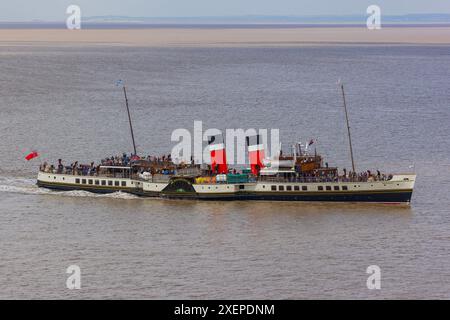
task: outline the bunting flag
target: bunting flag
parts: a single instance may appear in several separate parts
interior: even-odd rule
[[[38,152],[34,151],[30,153],[24,158],[28,161],[32,160],[33,159],[38,157],[39,156]]]

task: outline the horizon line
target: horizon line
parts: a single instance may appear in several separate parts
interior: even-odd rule
[[[244,24],[256,24],[260,21],[272,21],[272,23],[300,23],[315,23],[319,24],[324,23],[335,23],[352,22],[356,19],[366,19],[368,15],[360,14],[346,14],[342,15],[326,14],[321,15],[317,14],[313,15],[239,15],[217,16],[165,16],[161,17],[143,16],[111,15],[105,15],[89,16],[83,17],[83,20],[89,23],[133,23],[137,24],[142,23],[147,23],[151,24],[157,21],[164,22],[164,21],[175,20],[170,23],[177,24],[176,20],[186,21],[187,20],[198,20],[201,24],[206,20],[215,20],[219,23],[231,23],[236,20]],[[421,23],[446,22],[450,23],[450,13],[407,13],[405,14],[383,14],[381,19],[393,23]],[[65,19],[61,20],[39,19],[31,19],[29,20],[0,20],[0,23],[20,24],[21,23],[46,23],[51,24],[65,22]],[[212,21],[209,23],[213,24],[216,23]],[[303,22],[298,20],[308,20]]]

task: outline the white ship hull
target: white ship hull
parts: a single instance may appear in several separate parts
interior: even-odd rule
[[[127,178],[114,178],[98,176],[83,176],[38,172],[38,186],[58,190],[84,190],[98,193],[127,192],[141,196],[186,199],[217,200],[259,200],[282,201],[325,201],[360,202],[409,203],[413,192],[416,175],[412,174],[394,175],[389,181],[355,182],[278,182],[260,181],[240,184],[222,183],[200,184],[193,183],[191,179],[184,177],[173,177],[167,182],[153,182]]]

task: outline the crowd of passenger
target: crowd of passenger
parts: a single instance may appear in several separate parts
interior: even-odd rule
[[[346,169],[343,169],[344,173],[340,178],[339,180],[342,181],[346,182],[350,181],[355,182],[362,182],[383,181],[387,181],[392,179],[392,175],[387,175],[383,173],[382,174],[380,170],[376,170],[376,174],[375,174],[370,170],[365,171],[360,173],[352,172],[350,171],[347,175]]]
[[[62,159],[58,159],[58,162],[56,166],[52,164],[51,165],[46,162],[40,165],[40,171],[48,173],[65,174],[89,176],[98,175],[102,166],[105,167],[128,167],[134,163],[132,162],[145,161],[155,165],[163,165],[161,166],[172,164],[171,154],[159,156],[155,156],[149,155],[145,157],[140,157],[136,155],[123,153],[121,156],[113,156],[102,159],[97,166],[94,161],[89,164],[80,164],[77,160],[69,165],[64,165]],[[165,175],[174,174],[174,170],[164,168],[157,168],[150,174],[161,174]],[[144,169],[139,172],[144,174]]]
[[[152,163],[153,164],[157,164],[172,163],[171,153],[167,155],[157,156],[148,155],[145,159],[147,161]]]
[[[153,164],[164,164],[171,163],[172,159],[170,154],[167,155],[157,156],[150,155],[142,157],[136,155],[123,153],[122,156],[112,156],[101,160],[101,166],[128,166],[135,161],[144,161],[149,162]]]
[[[123,153],[122,156],[112,156],[101,160],[101,165],[104,166],[129,166],[130,163],[133,157],[133,155],[130,155],[130,156],[125,153]]]
[[[62,159],[58,159],[58,163],[56,166],[50,165],[46,162],[42,163],[40,167],[40,171],[48,173],[64,174],[79,175],[96,175],[100,169],[99,165],[96,166],[94,162],[92,162],[89,164],[79,164],[78,161],[66,166],[63,164]]]
[[[155,166],[143,168],[133,173],[144,179],[149,179],[156,174],[161,175],[172,175],[176,173],[172,162],[171,155],[154,156],[150,155],[143,157],[135,156],[137,155],[123,153],[121,156],[112,156],[101,160],[100,164],[96,165],[93,161],[89,164],[79,164],[77,160],[69,165],[64,165],[62,159],[58,159],[56,167],[45,162],[40,166],[40,171],[50,173],[89,176],[99,175],[102,166],[107,167],[121,166],[128,167],[134,162],[143,160]],[[291,182],[360,182],[387,181],[392,179],[392,175],[387,175],[378,170],[374,173],[370,170],[357,173],[343,169],[341,176],[337,171],[323,171],[301,172],[284,173],[280,174],[276,177],[265,176],[261,176],[260,179],[265,180],[273,179],[284,180]],[[237,174],[236,169],[230,169],[230,173]],[[212,170],[208,170],[212,176],[213,174]]]
[[[392,175],[387,175],[378,170],[377,170],[375,174],[370,170],[358,173],[351,172],[347,172],[345,168],[342,175],[335,173],[331,172],[327,174],[314,172],[284,173],[279,175],[278,178],[285,180],[289,182],[301,182],[305,183],[308,182],[364,182],[383,181],[387,181],[392,179]],[[262,179],[270,180],[270,178],[262,177]]]

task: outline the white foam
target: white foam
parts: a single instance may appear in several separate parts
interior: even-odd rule
[[[35,187],[36,188],[30,187],[18,186],[10,185],[6,185],[0,184],[0,192],[22,193],[27,194],[47,194],[51,193],[51,191],[46,189],[43,189]]]
[[[16,177],[0,176],[0,184],[9,185],[29,185],[27,186],[35,185],[36,183],[36,179],[27,178],[23,177]]]
[[[140,198],[136,196],[128,193],[122,192],[117,192],[106,194],[99,194],[86,191],[78,190],[74,190],[72,191],[67,191],[61,192],[57,191],[53,191],[52,194],[59,194],[63,196],[80,197],[86,197],[105,198],[124,199],[127,200],[136,199]]]

